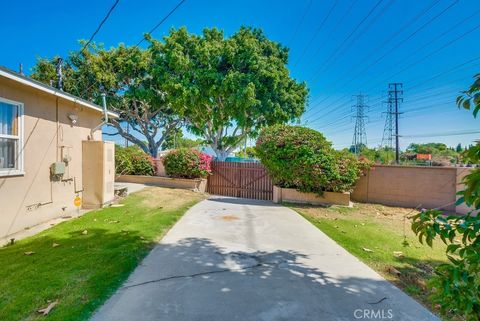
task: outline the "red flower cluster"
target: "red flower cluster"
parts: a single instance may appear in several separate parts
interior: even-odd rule
[[[207,154],[200,152],[198,152],[199,160],[199,164],[200,170],[206,173],[207,174],[211,174],[212,170],[211,169],[211,164],[213,157]]]
[[[212,157],[197,150],[193,149],[178,149],[169,152],[168,154],[163,157],[163,163],[167,175],[171,177],[182,178],[204,178],[211,174],[211,165]]]

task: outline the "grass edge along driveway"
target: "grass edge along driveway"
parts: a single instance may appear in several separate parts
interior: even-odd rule
[[[36,235],[17,242],[13,245],[0,248],[0,320],[82,320],[87,320],[98,307],[118,288],[158,241],[190,207],[206,197],[200,194],[184,190],[151,187],[130,195],[122,201],[120,207],[110,207],[90,212],[78,218],[63,222]],[[46,317],[37,312],[55,301],[59,302]]]
[[[355,203],[353,208],[340,207],[336,206],[328,207],[323,207],[294,204],[285,204],[293,209],[345,249],[426,307],[435,314],[439,315],[439,310],[428,299],[430,292],[427,286],[427,281],[434,273],[434,267],[439,264],[448,262],[444,252],[446,247],[440,240],[435,240],[433,248],[421,244],[411,229],[411,221],[404,218],[414,214],[415,210],[374,204]],[[454,320],[458,320],[458,316],[449,316]]]

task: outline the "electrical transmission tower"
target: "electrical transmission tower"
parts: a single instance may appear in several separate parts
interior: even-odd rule
[[[369,107],[365,105],[365,95],[359,94],[355,96],[357,98],[357,102],[355,106],[352,107],[356,109],[356,115],[352,117],[356,119],[355,123],[354,134],[352,144],[353,152],[357,155],[360,153],[361,149],[367,145],[367,141],[365,125],[365,120],[367,117],[365,114],[365,109]]]
[[[399,104],[403,102],[403,83],[390,83],[389,85],[387,105],[386,120],[382,140],[382,146],[390,148],[393,148],[393,141],[395,138],[395,161],[398,165],[400,152],[399,145],[399,115],[401,114],[399,111]]]
[[[387,148],[391,150],[393,150],[393,141],[395,129],[394,118],[393,119],[394,112],[393,105],[393,101],[389,95],[387,102],[386,100],[387,106],[387,111],[385,112],[386,116],[385,124],[382,139],[381,146]]]

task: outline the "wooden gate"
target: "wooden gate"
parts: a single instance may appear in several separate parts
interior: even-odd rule
[[[212,164],[212,174],[208,179],[207,192],[211,194],[265,200],[272,200],[273,196],[273,185],[263,165],[259,163],[222,162],[215,160]]]

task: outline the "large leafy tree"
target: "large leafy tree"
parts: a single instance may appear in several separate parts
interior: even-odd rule
[[[458,205],[464,203],[472,209],[467,215],[459,216],[447,216],[440,210],[428,210],[420,213],[413,218],[412,230],[419,235],[420,240],[432,246],[433,239],[438,237],[447,245],[446,254],[450,262],[436,267],[436,274],[429,283],[433,288],[432,300],[441,306],[443,313],[453,312],[460,315],[464,315],[466,320],[480,320],[480,217],[478,213],[480,209],[480,169],[476,168],[463,178],[465,189],[459,193]],[[457,99],[458,106],[473,111],[473,116],[477,117],[480,107],[480,74],[477,74],[471,87]],[[476,164],[480,163],[480,143],[479,142],[468,150],[466,157]]]
[[[222,32],[216,29],[205,29],[202,35],[189,34],[185,28],[170,31],[162,42],[151,39],[152,60],[154,66],[153,79],[161,84],[171,96],[172,102],[185,118],[189,130],[195,134],[204,138],[214,151],[219,159],[223,160],[247,137],[255,137],[260,129],[265,126],[293,121],[303,113],[308,92],[305,83],[299,83],[291,78],[286,66],[288,59],[288,49],[275,42],[271,41],[258,29],[242,28],[227,39]]]
[[[457,155],[456,151],[452,148],[449,148],[446,144],[442,143],[430,143],[422,144],[412,143],[407,147],[406,151],[410,153],[425,154],[431,154],[435,156],[455,156]]]
[[[71,52],[64,65],[64,90],[87,100],[101,103],[100,96],[103,91],[107,94],[108,108],[118,113],[119,119],[110,119],[108,124],[114,128],[115,132],[108,135],[120,135],[138,146],[144,151],[154,157],[168,135],[180,125],[181,119],[168,101],[169,96],[159,82],[153,80],[151,76],[154,66],[152,62],[150,49],[143,50],[137,47],[126,47],[122,45],[115,48],[107,49],[93,45],[87,50],[80,52]],[[32,78],[48,83],[57,83],[56,69],[57,57],[53,59],[39,59],[36,65],[33,69]]]
[[[203,143],[203,139],[193,139],[184,137],[183,132],[181,128],[178,128],[173,131],[171,131],[167,137],[162,145],[163,150],[173,149],[186,148],[193,148],[201,146]]]
[[[359,151],[359,155],[361,158],[365,158],[373,162],[384,164],[388,164],[395,159],[395,153],[393,149],[388,147],[368,148],[367,146],[363,146]],[[344,150],[354,154],[354,145],[349,148]]]

